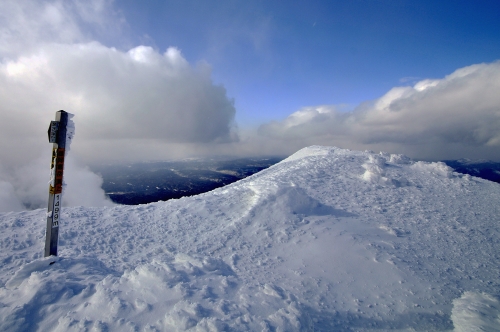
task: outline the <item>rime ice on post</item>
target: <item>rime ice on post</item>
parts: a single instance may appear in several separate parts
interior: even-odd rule
[[[49,187],[49,194],[46,235],[45,252],[44,256],[57,256],[57,249],[59,225],[61,208],[61,202],[63,186],[64,159],[74,134],[74,125],[71,119],[73,115],[62,110],[57,112],[55,121],[51,121],[48,132],[49,143],[53,143],[51,162],[51,169]]]

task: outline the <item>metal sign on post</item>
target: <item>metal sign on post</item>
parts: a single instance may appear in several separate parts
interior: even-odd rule
[[[49,196],[47,218],[46,238],[45,247],[45,257],[52,256],[57,256],[57,250],[59,226],[61,207],[61,200],[63,181],[64,162],[65,154],[68,117],[68,113],[62,110],[56,113],[56,120],[51,122],[48,131],[49,142],[53,144],[51,163],[51,180],[49,186]]]

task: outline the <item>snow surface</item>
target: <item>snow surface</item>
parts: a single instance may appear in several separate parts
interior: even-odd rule
[[[453,172],[443,163],[414,162],[405,156],[313,146],[302,150],[285,160],[251,177],[202,195],[144,205],[101,208],[64,208],[62,216],[58,257],[43,258],[46,210],[0,213],[0,330],[5,331],[107,331],[380,331],[500,331],[500,208],[500,184]]]

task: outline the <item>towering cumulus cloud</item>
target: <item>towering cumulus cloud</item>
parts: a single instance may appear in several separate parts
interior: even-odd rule
[[[488,64],[478,64],[459,69],[442,79],[420,81],[412,87],[396,87],[374,102],[362,104],[351,112],[341,112],[334,106],[326,106],[306,107],[292,114],[282,121],[265,124],[259,128],[260,140],[272,140],[275,148],[280,147],[293,150],[312,144],[340,145],[348,148],[383,150],[394,152],[402,152],[417,158],[438,159],[466,157],[500,159],[500,66],[500,61]]]
[[[185,59],[177,48],[169,48],[162,54],[150,47],[140,46],[124,51],[94,41],[96,35],[105,40],[109,32],[120,28],[120,16],[112,10],[109,1],[55,1],[3,1],[0,5],[0,117],[0,152],[2,167],[0,185],[8,192],[9,202],[0,206],[0,210],[43,207],[46,200],[50,146],[47,141],[46,127],[56,111],[62,109],[75,114],[76,134],[70,153],[66,179],[68,186],[64,202],[71,205],[109,205],[100,187],[101,179],[79,164],[84,161],[159,159],[183,155],[192,145],[235,141],[234,122],[235,109],[224,88],[212,83],[210,66],[202,63],[193,68]]]
[[[14,114],[22,110],[33,120],[25,125],[33,137],[41,122],[47,122],[47,110],[56,110],[63,105],[74,114],[77,125],[76,150],[88,159],[110,157],[120,159],[125,153],[134,154],[134,144],[140,145],[147,140],[157,147],[164,143],[196,143],[233,140],[232,126],[235,110],[232,101],[228,99],[224,88],[213,84],[210,78],[210,70],[205,64],[192,69],[176,48],[170,48],[162,55],[149,47],[139,46],[125,53],[94,42],[77,44],[50,44],[28,56],[20,57],[14,61],[5,61],[0,70],[0,77],[3,88],[2,101],[2,112]],[[10,135],[19,131],[11,124],[3,123],[2,132]]]

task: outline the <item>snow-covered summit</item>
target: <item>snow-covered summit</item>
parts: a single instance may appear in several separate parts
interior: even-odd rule
[[[43,257],[45,210],[0,214],[0,263],[0,330],[11,331],[49,330],[178,331],[295,331],[473,330],[498,331],[500,320],[500,184],[457,173],[443,163],[414,162],[405,156],[314,146],[302,150],[281,162],[251,177],[202,195],[139,206],[117,206],[110,208],[65,208],[62,216],[58,260],[52,265]]]

